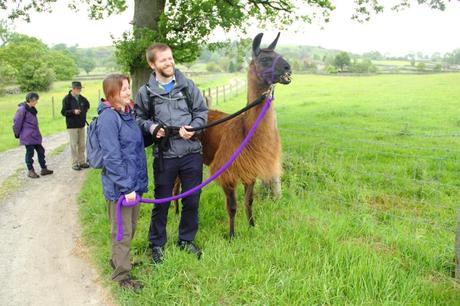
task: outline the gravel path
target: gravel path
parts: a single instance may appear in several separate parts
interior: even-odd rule
[[[85,176],[85,171],[75,171],[70,168],[70,149],[67,145],[63,153],[55,156],[47,156],[48,167],[56,172],[52,175],[32,180],[21,174],[19,180],[22,186],[0,201],[0,234],[1,238],[0,251],[0,305],[113,305],[110,295],[102,285],[98,275],[91,265],[86,252],[80,241],[81,231],[78,219],[78,210],[77,197]],[[24,147],[0,153],[0,183],[20,168],[24,168]],[[68,141],[66,132],[47,138],[43,143],[48,153]]]
[[[24,169],[26,172],[25,159],[25,146],[17,146],[19,147],[0,153],[0,163],[1,167],[0,172],[0,185],[10,176],[16,173],[17,169]],[[52,135],[48,136],[43,139],[43,145],[45,149],[45,155],[48,156],[48,154],[58,147],[68,142],[69,138],[67,131]],[[38,162],[36,151],[34,157],[34,162],[35,170],[39,171],[40,169]],[[70,164],[70,161],[67,161],[67,164]],[[46,159],[48,163],[48,158],[46,158]],[[53,168],[50,166],[51,170]]]

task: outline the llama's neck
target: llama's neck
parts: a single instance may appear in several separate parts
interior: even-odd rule
[[[250,103],[254,101],[263,94],[268,91],[269,87],[265,82],[260,80],[255,74],[253,65],[250,65],[248,73],[247,103]],[[275,127],[275,119],[274,106],[272,101],[272,104],[266,113],[263,119],[260,123],[256,134],[264,134],[268,132],[271,133]],[[248,130],[252,125],[253,125],[260,113],[265,103],[262,103],[247,111],[245,115],[245,125]]]

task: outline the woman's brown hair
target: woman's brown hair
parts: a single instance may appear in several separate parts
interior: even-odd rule
[[[124,105],[121,100],[120,96],[120,92],[122,87],[123,80],[127,80],[130,85],[130,80],[129,76],[122,74],[109,74],[103,81],[103,89],[106,100],[110,103],[111,106],[118,110],[124,110]]]

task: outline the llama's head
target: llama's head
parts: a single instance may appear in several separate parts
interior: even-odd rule
[[[280,34],[279,32],[274,41],[266,48],[260,48],[261,41],[264,33],[260,33],[253,39],[253,57],[252,61],[255,67],[255,75],[269,85],[277,83],[288,84],[291,82],[291,76],[292,72],[289,64],[281,55],[274,51]]]

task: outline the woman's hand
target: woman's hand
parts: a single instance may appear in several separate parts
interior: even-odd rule
[[[127,203],[131,203],[131,202],[135,201],[136,197],[136,192],[134,191],[130,193],[125,195],[125,199]]]

